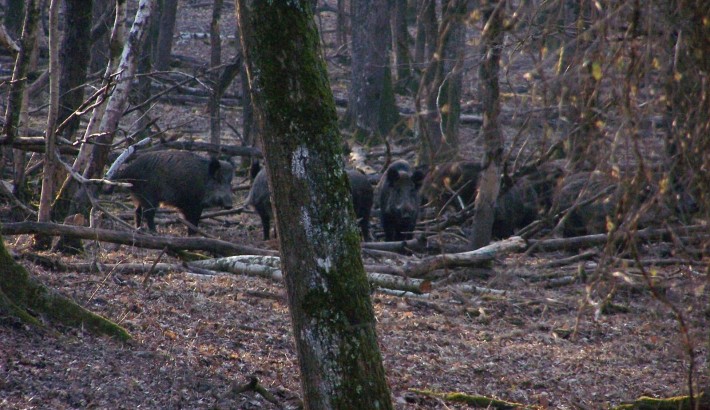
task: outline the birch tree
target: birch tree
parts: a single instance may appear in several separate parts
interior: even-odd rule
[[[282,269],[285,279],[299,363],[305,409],[392,409],[392,404],[377,343],[374,314],[360,252],[360,236],[349,195],[348,181],[343,165],[335,105],[330,87],[310,1],[276,2],[265,0],[237,0],[237,12],[256,116],[260,128],[280,244]]]
[[[148,34],[150,19],[157,0],[140,0],[135,18],[125,44],[122,49],[120,61],[114,70],[115,59],[110,59],[104,80],[105,87],[115,83],[111,95],[105,104],[96,108],[93,112],[84,135],[84,140],[92,140],[93,144],[84,143],[78,156],[73,166],[75,170],[83,169],[83,177],[88,178],[95,178],[99,176],[106,164],[111,143],[127,104],[129,95],[137,66],[137,58]],[[71,212],[81,211],[85,210],[87,203],[86,192],[77,190],[77,182],[67,179],[61,193],[56,203],[61,205],[61,201],[70,201],[73,208],[66,207],[72,211],[62,213],[56,212],[52,213],[55,219],[62,218]],[[121,39],[122,27],[125,17],[125,0],[117,0],[116,7],[116,18],[111,38],[112,54],[121,48],[116,47]]]

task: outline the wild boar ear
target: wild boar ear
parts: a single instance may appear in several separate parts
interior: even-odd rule
[[[210,177],[216,177],[221,170],[221,165],[218,159],[214,157],[212,157],[210,161],[208,169],[208,173]]]
[[[400,177],[399,171],[398,170],[393,168],[389,168],[387,171],[387,179],[391,184],[396,182]]]

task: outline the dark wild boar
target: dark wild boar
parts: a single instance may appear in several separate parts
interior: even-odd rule
[[[141,154],[120,169],[114,178],[118,181],[129,182],[134,185],[129,190],[136,206],[135,215],[136,228],[140,228],[144,216],[150,231],[155,231],[154,215],[160,203],[177,208],[188,222],[197,226],[203,209],[210,207],[232,208],[232,200],[231,183],[234,172],[233,166],[228,162],[205,158],[193,153],[184,151],[161,151]],[[195,234],[193,229],[188,228],[188,235]]]
[[[564,178],[557,187],[552,206],[552,215],[567,210],[569,214],[556,229],[561,230],[561,234],[566,237],[600,233],[606,232],[607,218],[611,216],[618,204],[621,194],[617,179],[595,170],[595,172],[581,172],[570,175]]]
[[[369,228],[369,221],[374,195],[372,186],[366,176],[354,170],[348,170],[347,173],[350,183],[350,187],[354,210],[360,227],[363,239],[367,241],[370,237]],[[262,224],[264,241],[270,239],[270,225],[273,218],[273,212],[270,199],[270,193],[265,169],[253,164],[251,171],[252,175],[256,172],[249,195],[246,201],[247,205],[253,207],[260,217]]]
[[[459,210],[471,203],[475,200],[478,184],[479,177],[482,170],[480,163],[473,161],[455,161],[437,165],[427,174],[422,183],[421,194],[431,205],[435,207],[437,212],[441,212],[445,208],[449,206]]]
[[[479,178],[483,169],[479,162],[471,161],[455,161],[438,165],[425,177],[421,191],[422,196],[440,212],[447,208],[459,210],[472,205],[476,197]],[[536,179],[524,176],[512,181],[508,179],[503,179],[500,193],[496,202],[492,237],[497,238],[504,238],[510,236],[536,219],[540,205],[536,188],[547,189],[547,179],[536,175]]]
[[[492,229],[492,237],[499,239],[510,237],[518,230],[526,226],[536,220],[538,216],[538,195],[531,182],[527,177],[523,177],[516,180],[512,186],[508,187],[503,191],[498,196],[494,210],[494,221]]]
[[[378,184],[378,202],[380,209],[382,227],[384,231],[386,241],[395,241],[411,239],[414,231],[419,214],[419,209],[421,201],[419,192],[424,176],[420,170],[414,170],[405,160],[397,160],[390,165],[382,176]]]

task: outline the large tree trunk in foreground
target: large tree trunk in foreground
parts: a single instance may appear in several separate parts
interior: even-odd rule
[[[369,297],[369,288],[360,254],[360,234],[350,199],[348,181],[343,165],[335,105],[331,91],[310,1],[274,2],[259,0],[238,0],[237,11],[255,110],[260,125],[281,250],[281,257],[299,362],[305,409],[392,409],[392,403],[377,342],[374,313]]]
[[[491,238],[495,204],[500,188],[500,174],[502,169],[503,153],[503,142],[498,118],[500,113],[499,84],[498,80],[501,51],[503,44],[503,14],[505,9],[504,5],[497,2],[481,2],[484,9],[485,25],[481,41],[481,63],[479,69],[480,90],[482,105],[484,107],[482,133],[485,149],[484,166],[479,185],[479,189],[475,202],[475,214],[469,240],[473,250],[489,244]]]
[[[130,339],[130,335],[123,328],[108,320],[85,309],[69,299],[47,288],[35,279],[20,265],[15,262],[5,248],[2,236],[0,236],[0,316],[11,315],[25,323],[40,326],[41,322],[36,316],[44,317],[54,322],[68,326],[86,329],[94,333],[107,335],[123,341]]]

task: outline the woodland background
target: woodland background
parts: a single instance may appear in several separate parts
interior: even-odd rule
[[[710,184],[710,83],[710,11],[703,1],[601,2],[542,1],[316,1],[314,11],[350,164],[375,178],[393,158],[428,167],[454,160],[485,160],[490,143],[480,131],[491,106],[481,91],[482,32],[491,9],[503,9],[498,80],[500,163],[512,177],[552,162],[563,164],[566,174],[594,171],[615,177],[631,199],[620,204],[598,237],[553,238],[554,214],[527,235],[523,253],[501,253],[488,263],[425,270],[414,293],[372,291],[385,369],[396,408],[454,408],[467,406],[432,393],[463,392],[544,408],[610,408],[643,396],[666,397],[706,391],[708,384],[708,195]],[[55,151],[47,134],[55,135],[58,157],[86,178],[101,178],[108,163],[128,145],[148,137],[154,147],[187,148],[233,158],[238,169],[234,185],[236,203],[242,203],[249,187],[248,167],[258,148],[232,2],[162,0],[153,12],[142,44],[127,36],[132,23],[141,20],[137,1],[124,2],[123,47],[109,45],[115,14],[112,1],[75,2],[7,1],[0,9],[9,41],[0,52],[0,89],[3,120],[0,207],[3,239],[13,258],[47,286],[123,326],[134,337],[128,345],[62,324],[43,329],[29,326],[2,311],[0,318],[0,406],[10,408],[294,408],[301,393],[285,293],[280,280],[187,267],[177,249],[215,251],[215,238],[232,244],[231,253],[275,253],[277,241],[263,241],[257,216],[248,212],[207,215],[200,223],[204,235],[188,239],[174,212],[161,213],[156,244],[136,243],[130,221],[132,210],[125,190],[90,203],[78,181],[43,153]],[[420,229],[426,245],[373,243],[362,247],[366,267],[392,266],[406,273],[430,256],[470,249],[471,214],[455,225],[444,222],[457,219],[429,208]],[[104,73],[121,72],[117,55],[133,45],[137,71],[125,96]],[[61,34],[59,90],[50,89],[48,40],[53,21]],[[647,237],[638,223],[651,206],[662,203],[675,211],[650,225],[663,232]],[[81,236],[85,250],[76,256],[59,252],[55,235]],[[36,40],[25,43],[21,38],[25,7],[37,7]],[[93,240],[89,228],[55,227],[72,214],[70,226],[95,224],[118,233],[115,239]],[[274,397],[240,389],[253,375]],[[679,212],[687,195],[693,198],[693,212]],[[91,123],[95,106],[107,109]],[[90,219],[91,205],[104,216]],[[59,101],[57,114],[50,110],[53,97]],[[107,72],[112,49],[117,62]]]

